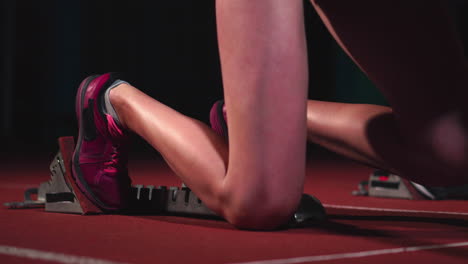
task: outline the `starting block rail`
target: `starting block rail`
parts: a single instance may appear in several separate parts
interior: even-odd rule
[[[80,190],[76,184],[71,174],[71,160],[74,147],[74,141],[73,137],[62,137],[58,139],[60,149],[52,161],[49,167],[51,177],[49,181],[41,183],[38,188],[27,189],[24,194],[24,201],[18,202],[5,203],[5,206],[13,209],[18,208],[31,208],[44,207],[46,212],[68,213],[85,215],[104,213],[103,211],[89,201]],[[213,212],[186,186],[181,187],[153,186],[133,185],[130,192],[131,194],[128,209],[120,213],[127,214],[147,214],[170,215],[180,215],[189,217],[214,218],[221,219]],[[288,225],[290,227],[299,227],[312,223],[316,223],[325,220],[326,216],[324,208],[318,199],[308,194],[303,194],[299,207]],[[36,195],[35,199],[32,198]]]

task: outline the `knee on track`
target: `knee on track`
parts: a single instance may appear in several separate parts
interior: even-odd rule
[[[226,199],[227,203],[224,211],[224,215],[227,221],[236,227],[241,229],[258,230],[271,230],[276,229],[287,223],[290,219],[292,215],[298,207],[299,201],[296,197],[300,197],[300,194],[274,193],[266,193],[264,189],[251,194],[246,194],[242,192],[237,192]]]

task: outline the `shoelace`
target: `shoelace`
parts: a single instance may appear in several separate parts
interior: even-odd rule
[[[112,149],[111,156],[109,160],[105,161],[104,164],[106,167],[107,168],[116,168],[118,164],[120,156],[120,154],[118,150],[118,146],[114,145],[113,144]]]
[[[121,148],[120,144],[113,144],[112,146],[112,150],[110,159],[104,163],[105,167],[111,169],[117,169],[118,166],[120,162],[122,150],[119,148]],[[125,141],[125,137],[124,133],[118,126],[115,122],[112,116],[106,114],[106,116],[108,127],[108,131],[111,137],[115,139],[121,138],[120,139]]]

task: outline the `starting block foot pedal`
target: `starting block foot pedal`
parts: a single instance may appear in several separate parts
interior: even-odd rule
[[[50,174],[50,180],[46,182],[41,183],[39,187],[26,190],[25,195],[25,200],[21,202],[6,203],[5,206],[12,208],[21,208],[44,207],[46,212],[56,212],[65,213],[86,214],[101,213],[102,211],[89,201],[81,192],[72,177],[71,170],[71,161],[75,145],[73,137],[60,137],[58,140],[59,146],[59,150],[49,166]],[[33,200],[31,194],[37,194],[37,198]]]
[[[75,146],[73,137],[61,137],[58,139],[59,147],[59,152],[50,166],[51,176],[51,180],[48,187],[47,186],[45,210],[50,212],[74,213],[79,214],[95,214],[102,213],[102,210],[89,201],[80,190],[74,180],[72,174],[72,170],[71,166],[73,153]]]

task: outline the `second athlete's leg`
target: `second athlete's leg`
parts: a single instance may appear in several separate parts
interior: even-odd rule
[[[393,168],[399,174],[425,184],[455,184],[466,183],[464,176],[468,167],[468,154],[467,150],[468,134],[466,127],[468,123],[466,118],[468,110],[464,100],[468,83],[468,70],[459,41],[443,6],[443,1],[434,0],[426,1],[382,1],[360,0],[349,1],[317,0],[312,2],[328,28],[343,48],[357,63],[383,92],[392,106],[393,112],[383,111],[377,121],[372,123],[374,129],[365,128],[359,136],[365,141],[364,149],[370,147],[376,158],[386,162],[386,168]],[[368,126],[366,118],[355,120],[362,126]],[[385,140],[396,144],[385,143]]]
[[[308,140],[327,148],[346,157],[373,167],[387,170],[395,172],[390,163],[381,157],[380,153],[376,150],[374,140],[385,146],[380,146],[379,149],[383,147],[392,153],[400,153],[405,151],[405,147],[400,144],[398,134],[395,130],[395,122],[392,109],[388,107],[376,105],[327,102],[313,100],[309,100],[307,114]]]

